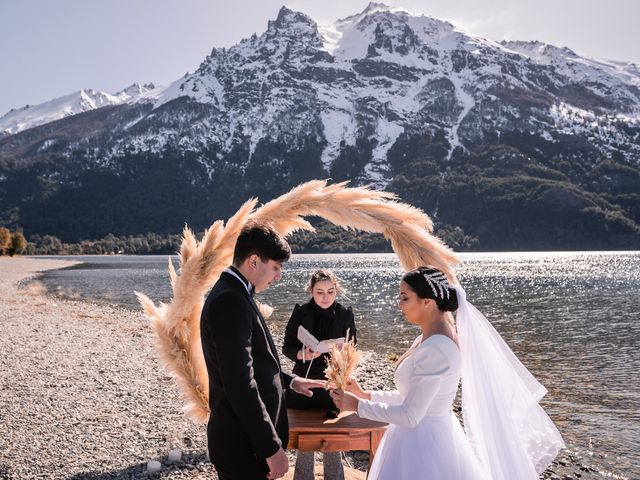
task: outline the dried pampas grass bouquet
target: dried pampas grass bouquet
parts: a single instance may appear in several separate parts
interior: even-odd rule
[[[353,338],[349,338],[349,330],[347,330],[345,341],[342,346],[334,345],[330,348],[330,356],[327,360],[327,367],[324,372],[327,379],[327,386],[331,385],[339,389],[343,389],[355,370],[361,358],[361,355],[356,346]]]

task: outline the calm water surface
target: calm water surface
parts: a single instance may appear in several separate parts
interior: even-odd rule
[[[463,264],[457,272],[470,300],[484,313],[524,363],[550,391],[542,403],[558,425],[570,448],[586,456],[605,471],[627,478],[640,478],[640,350],[640,252],[512,253],[461,254]],[[420,330],[405,323],[395,306],[401,269],[393,254],[351,254],[347,255],[297,255],[286,265],[283,279],[259,298],[276,308],[272,320],[274,328],[283,328],[294,305],[308,300],[304,287],[309,272],[320,267],[332,268],[346,286],[347,296],[340,301],[354,307],[361,348],[388,354],[399,354],[410,345]],[[42,279],[48,289],[64,297],[95,299],[138,309],[133,290],[142,291],[156,301],[169,301],[171,296],[166,257],[145,256],[87,257],[75,257],[85,264],[47,273]]]

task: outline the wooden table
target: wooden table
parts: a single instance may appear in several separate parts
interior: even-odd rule
[[[358,417],[354,412],[341,412],[338,418],[332,419],[326,419],[326,410],[308,410],[288,409],[289,431],[289,438],[288,449],[294,449],[302,451],[314,451],[329,452],[359,450],[365,450],[369,452],[369,468],[380,441],[386,429],[387,424]]]

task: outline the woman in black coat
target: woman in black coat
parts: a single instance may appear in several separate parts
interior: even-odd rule
[[[324,371],[329,353],[314,352],[309,346],[305,348],[298,338],[298,327],[301,325],[319,341],[346,337],[348,330],[349,338],[356,341],[356,329],[352,307],[345,307],[336,301],[337,294],[341,293],[342,289],[336,277],[331,270],[321,269],[312,274],[307,285],[307,292],[313,297],[303,305],[296,304],[286,328],[282,353],[295,362],[293,374],[314,379],[325,379]],[[338,411],[327,391],[317,389],[311,398],[287,391],[286,398],[288,408],[305,409],[326,409],[329,417],[337,417]],[[325,452],[323,458],[325,480],[343,479],[344,475],[339,452]],[[298,452],[294,480],[313,479],[313,452]]]

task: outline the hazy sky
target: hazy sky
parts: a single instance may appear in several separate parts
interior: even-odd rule
[[[363,10],[369,2],[357,0],[0,0],[0,116],[12,108],[39,103],[86,87],[113,93],[135,82],[166,85],[196,68],[213,47],[231,46],[243,38],[266,30],[267,20],[274,19],[283,3],[294,10],[303,11],[321,23],[328,23]],[[495,40],[509,39],[538,40],[560,46],[567,46],[581,54],[604,58],[640,62],[640,0],[388,0],[384,3],[447,20],[462,29]]]

